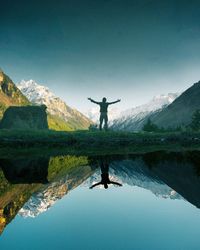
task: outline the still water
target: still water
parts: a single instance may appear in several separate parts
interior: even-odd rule
[[[199,152],[172,153],[157,152],[143,155],[103,156],[78,156],[24,157],[9,159],[0,159],[0,249],[93,249],[189,249],[200,249],[200,239],[199,235],[200,227],[200,160]]]

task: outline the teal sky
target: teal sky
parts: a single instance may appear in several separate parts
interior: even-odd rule
[[[47,86],[56,94],[61,97],[70,105],[82,111],[93,106],[85,98],[90,97],[101,99],[104,95],[110,100],[121,98],[122,102],[116,106],[123,109],[144,103],[156,95],[164,93],[183,91],[193,83],[200,80],[199,72],[200,64],[200,2],[196,0],[187,1],[171,0],[162,1],[154,0],[93,0],[72,1],[62,0],[43,2],[38,0],[32,1],[14,1],[8,0],[1,3],[1,9],[0,22],[1,26],[0,39],[0,66],[16,83],[22,79],[32,79]]]

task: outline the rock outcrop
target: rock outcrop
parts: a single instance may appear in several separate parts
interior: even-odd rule
[[[48,124],[47,119],[46,108],[45,104],[40,106],[24,106],[20,107],[14,106],[8,108],[5,112],[0,124],[0,128],[3,129],[24,129],[22,130],[31,129],[48,129]]]

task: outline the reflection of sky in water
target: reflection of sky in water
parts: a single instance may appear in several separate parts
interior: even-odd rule
[[[64,165],[79,159],[67,156],[64,158],[60,157],[54,158],[54,164],[47,165],[48,161],[32,160],[26,164],[21,161],[2,162],[2,173],[17,187],[23,183],[29,188],[33,184],[27,185],[30,181],[38,182],[38,172],[45,180],[47,173],[50,181],[37,190],[20,208],[18,215],[5,227],[0,239],[0,249],[51,249],[160,249],[198,249],[200,240],[197,234],[200,228],[200,203],[199,195],[200,185],[198,162],[199,155],[191,152],[189,155],[153,153],[138,157],[129,158],[125,157],[116,158],[102,157],[89,159],[90,164],[82,165],[65,170]],[[9,201],[8,205],[3,207],[5,217],[8,211],[11,216],[15,206],[10,206],[9,203],[18,204],[20,197],[11,199],[7,188]],[[121,187],[113,186],[110,181],[117,182],[124,185]],[[59,172],[54,177],[53,172],[57,167],[65,172]],[[103,187],[106,181],[109,187],[106,191]],[[89,189],[94,183],[101,183],[99,185]],[[37,170],[38,162],[43,163]],[[24,170],[27,176],[22,178]],[[20,164],[21,168],[16,168]],[[21,190],[20,195],[24,194]]]
[[[0,243],[1,249],[197,249],[200,243],[199,233],[200,225],[200,210],[184,200],[161,199],[148,190],[134,186],[129,186],[125,184],[120,188],[109,188],[108,190],[98,189],[91,190],[83,186],[72,191],[60,200],[48,211],[33,219],[29,218],[25,219],[18,216],[6,228],[0,239]]]
[[[145,168],[141,170],[142,163],[141,160],[136,160],[134,161],[128,160],[112,162],[109,166],[109,178],[111,182],[115,182],[120,184],[141,187],[145,189],[149,190],[158,197],[176,199],[183,199],[180,194],[179,194],[155,176],[153,175],[147,174],[148,170],[147,168],[145,174],[144,170]],[[23,217],[35,217],[51,208],[55,203],[74,188],[75,188],[68,179],[70,177],[66,176],[58,181],[45,185],[42,190],[33,194],[27,202],[23,206],[18,213]],[[95,172],[85,181],[80,185],[82,186],[89,187],[94,186],[99,189],[104,189],[103,184],[95,186],[101,179],[101,171],[98,167]],[[116,188],[120,186],[114,183],[110,183],[108,187],[113,189],[113,185]]]

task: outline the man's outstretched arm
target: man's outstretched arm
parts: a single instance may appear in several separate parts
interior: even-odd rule
[[[99,104],[99,102],[97,102],[91,98],[88,98],[88,100],[90,100],[92,102],[96,104]]]
[[[102,184],[102,182],[99,182],[95,184],[90,187],[90,189],[91,189],[97,186]]]
[[[119,185],[117,186],[122,186],[122,184],[117,182],[111,181],[110,180],[110,184]]]
[[[117,100],[113,102],[109,102],[108,104],[110,104],[108,105],[113,104],[117,103],[121,101],[120,99]]]

